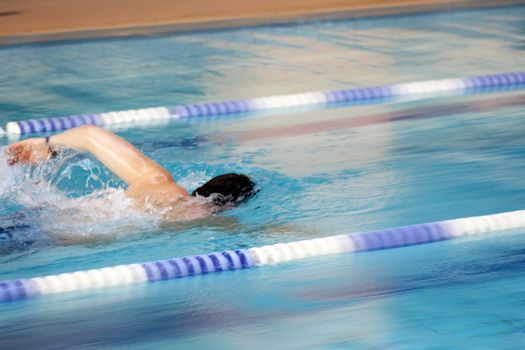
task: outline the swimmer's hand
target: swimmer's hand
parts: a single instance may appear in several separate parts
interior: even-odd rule
[[[18,163],[23,164],[34,164],[38,162],[47,160],[53,157],[54,153],[50,146],[45,142],[45,138],[32,138],[12,144],[7,148],[6,152],[8,156],[7,165],[13,165]]]

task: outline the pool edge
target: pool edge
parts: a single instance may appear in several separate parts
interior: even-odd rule
[[[407,15],[432,12],[445,12],[453,10],[481,9],[486,8],[498,8],[525,5],[525,0],[501,0],[497,3],[487,0],[474,1],[468,0],[438,0],[431,3],[416,4],[411,2],[391,5],[373,3],[366,6],[358,7],[354,5],[342,6],[338,9],[326,8],[319,11],[305,10],[298,10],[271,14],[260,13],[233,15],[222,18],[198,18],[194,20],[177,19],[164,23],[150,23],[137,25],[132,23],[125,23],[112,26],[106,26],[95,25],[87,29],[72,28],[71,30],[55,31],[37,31],[33,33],[0,34],[0,47],[46,42],[99,39],[104,38],[157,35],[185,32],[192,32],[243,27],[298,23],[302,21],[317,20],[333,20],[400,15]]]

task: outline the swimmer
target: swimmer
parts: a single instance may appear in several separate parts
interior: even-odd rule
[[[92,154],[117,176],[127,184],[127,188],[124,193],[138,209],[144,212],[160,214],[165,221],[174,221],[200,219],[230,208],[250,198],[255,193],[254,184],[249,177],[243,174],[225,174],[216,177],[194,190],[191,194],[175,182],[173,176],[159,164],[146,156],[124,139],[101,127],[89,125],[79,127],[45,138],[31,138],[10,145],[6,151],[9,165],[22,164],[34,165],[51,159],[62,149],[71,148],[81,152],[88,152]]]

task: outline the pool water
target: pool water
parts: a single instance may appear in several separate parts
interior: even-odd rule
[[[242,172],[252,176],[260,192],[246,204],[203,222],[180,223],[167,227],[153,217],[134,212],[122,194],[123,184],[89,156],[68,152],[43,168],[8,167],[1,155],[0,203],[0,279],[20,278],[153,260],[476,215],[524,209],[525,136],[525,94],[521,89],[460,96],[443,96],[417,100],[262,115],[181,120],[156,125],[124,126],[114,130],[169,170],[182,185],[190,191],[213,176],[227,172]],[[162,282],[50,296],[0,305],[0,348],[157,349],[230,348],[321,349],[421,348],[438,349],[522,349],[525,345],[525,235],[518,231],[392,250],[314,258],[269,267]],[[0,108],[2,124],[11,120],[229,99],[518,71],[525,67],[525,7],[300,24],[149,37],[14,46],[0,48]],[[405,118],[384,123],[392,113]],[[80,240],[73,245],[62,242]]]

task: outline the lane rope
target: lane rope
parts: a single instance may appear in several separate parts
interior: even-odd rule
[[[96,114],[86,114],[16,121],[8,122],[5,129],[8,135],[22,135],[60,131],[83,125],[92,125],[107,126],[126,123],[139,123],[172,119],[198,117],[210,117],[242,113],[246,113],[300,106],[329,105],[339,103],[364,103],[393,98],[445,92],[475,92],[481,90],[511,87],[518,88],[525,87],[525,72],[512,72],[472,77],[415,82],[360,88],[311,92],[285,95],[182,105],[171,107],[160,107],[118,111]]]
[[[39,277],[0,281],[0,301],[13,301],[38,296],[130,284],[152,282],[206,274],[258,267],[312,257],[340,253],[361,252],[410,246],[435,242],[471,235],[479,235],[494,232],[525,228],[525,210],[520,210],[489,215],[434,222],[367,232],[340,235],[250,248],[225,251],[149,262],[115,266]]]

